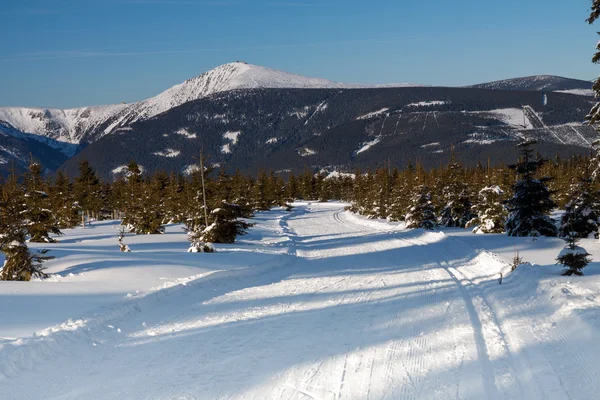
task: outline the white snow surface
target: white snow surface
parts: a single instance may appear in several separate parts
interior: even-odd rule
[[[94,223],[90,228],[67,230],[60,243],[48,245],[57,258],[47,263],[52,278],[40,282],[0,282],[0,399],[295,399],[594,399],[600,389],[600,348],[597,344],[600,325],[600,265],[593,261],[584,271],[585,277],[562,277],[554,259],[565,243],[557,238],[516,238],[503,235],[475,235],[463,228],[440,231],[405,230],[401,224],[370,220],[347,213],[341,203],[295,203],[291,214],[280,209],[258,214],[251,232],[232,245],[217,245],[217,254],[187,254],[188,242],[180,226],[168,226],[166,235],[125,236],[132,253],[118,252],[116,222]],[[509,263],[516,247],[527,263],[511,273]],[[598,260],[600,245],[596,240],[582,240],[582,245]]]
[[[239,131],[227,131],[227,132],[223,134],[223,138],[230,141],[233,145],[237,144],[239,135],[243,132]]]
[[[368,113],[358,117],[357,120],[363,120],[372,118],[377,117],[386,113],[389,109],[390,108],[382,108],[382,109]]]
[[[49,143],[67,153],[73,152],[75,148],[71,146],[64,146],[60,143],[78,144],[84,141],[94,141],[105,135],[115,132],[121,127],[126,127],[137,121],[145,120],[188,102],[206,97],[216,93],[240,89],[271,88],[358,88],[381,87],[398,87],[417,86],[409,84],[377,85],[361,85],[340,83],[318,78],[306,77],[242,62],[231,62],[217,67],[198,76],[176,85],[151,98],[130,104],[121,104],[85,107],[69,109],[11,107],[0,107],[0,121],[6,121],[20,131],[50,138],[58,143]],[[106,126],[101,134],[94,137],[87,137],[93,130],[101,126]]]
[[[449,102],[451,101],[439,100],[433,100],[429,101],[423,101],[407,104],[407,107],[425,107],[443,105],[451,103]]]
[[[181,152],[178,150],[168,148],[162,151],[156,152],[155,152],[152,154],[159,156],[170,158],[174,158],[178,156]]]
[[[591,89],[571,89],[567,90],[558,90],[555,92],[564,93],[577,95],[591,97],[595,97],[595,91]]]
[[[368,142],[362,143],[361,147],[356,151],[356,154],[359,154],[364,152],[368,150],[372,147],[378,143],[382,140],[382,137],[381,136],[377,136],[372,140]]]
[[[525,129],[532,129],[533,126],[527,116],[524,117],[523,110],[516,108],[508,108],[506,109],[498,109],[490,111],[483,112],[483,113],[490,114],[504,123],[509,126],[522,129],[525,127]]]

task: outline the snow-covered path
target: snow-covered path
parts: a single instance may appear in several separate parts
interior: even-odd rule
[[[498,286],[498,272],[507,272],[507,264],[498,256],[472,248],[466,240],[439,232],[406,231],[384,223],[364,220],[343,211],[343,204],[324,204],[301,204],[291,213],[276,211],[265,213],[258,223],[264,227],[261,247],[243,242],[224,251],[236,264],[245,253],[248,265],[205,272],[176,290],[167,289],[139,299],[126,308],[116,308],[109,317],[62,335],[55,346],[35,342],[24,345],[34,349],[20,354],[34,356],[34,361],[20,360],[0,384],[0,398],[29,399],[525,399],[594,399],[600,389],[599,347],[580,346],[585,341],[597,343],[598,332],[570,314],[562,318],[543,299],[532,297],[537,287],[510,276]],[[252,266],[256,251],[263,257]]]

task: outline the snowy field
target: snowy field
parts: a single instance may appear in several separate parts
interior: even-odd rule
[[[503,235],[474,235],[468,230],[452,229],[430,232],[402,229],[401,225],[363,219],[343,211],[343,203],[298,203],[292,213],[279,210],[258,214],[255,227],[236,244],[219,246],[217,254],[189,254],[181,226],[170,226],[164,236],[126,236],[133,253],[118,252],[116,222],[101,222],[87,228],[66,231],[59,244],[46,245],[57,258],[47,263],[51,279],[26,283],[0,282],[0,399],[597,399],[600,392],[600,244],[593,239],[581,242],[596,259],[584,271],[585,277],[562,277],[554,261],[564,243],[558,239],[509,238]],[[511,273],[508,263],[516,248],[528,264]]]

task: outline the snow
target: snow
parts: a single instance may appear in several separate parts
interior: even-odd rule
[[[182,128],[175,132],[177,134],[185,137],[189,139],[193,139],[197,138],[197,137],[196,133],[191,133],[187,131],[188,130]]]
[[[390,108],[382,108],[382,109],[372,112],[366,114],[358,117],[357,120],[362,120],[374,118],[386,113],[389,109]]]
[[[423,148],[431,147],[435,147],[440,146],[440,143],[438,142],[431,142],[433,143],[429,143],[421,146]]]
[[[507,140],[507,138],[496,138],[484,133],[476,132],[468,135],[470,138],[462,142],[469,144],[488,145],[492,144],[498,141]]]
[[[562,249],[558,256],[559,258],[568,254],[579,255],[588,255],[587,251],[583,248],[579,246],[574,246],[574,248],[566,247]]]
[[[155,152],[152,154],[159,156],[170,158],[174,158],[178,156],[181,152],[178,150],[168,148],[163,151]]]
[[[239,135],[243,132],[240,131],[227,131],[227,132],[223,134],[224,141],[225,140],[230,142],[221,146],[221,153],[226,154],[230,154],[232,151],[232,146],[237,144]]]
[[[297,150],[298,154],[303,157],[309,156],[317,154],[318,153],[314,150],[309,148],[304,147]]]
[[[182,171],[183,174],[187,176],[188,176],[195,172],[200,171],[200,169],[199,165],[195,164],[191,164],[191,165],[186,166]]]
[[[484,112],[501,121],[505,124],[511,127],[521,129],[525,128],[526,129],[532,129],[533,126],[527,117],[528,116],[524,116],[523,110],[518,108],[508,108],[504,109],[498,109]]]
[[[129,170],[127,165],[122,165],[113,169],[111,172],[114,175],[125,174],[127,177],[129,174]],[[142,165],[138,165],[138,167],[142,173],[143,173],[145,169],[144,168]]]
[[[406,107],[424,107],[437,106],[441,105],[450,104],[450,101],[438,100],[432,100],[428,101],[423,101],[407,104]]]
[[[223,138],[230,141],[233,145],[237,144],[239,135],[243,132],[239,131],[227,131],[224,135],[223,133]]]
[[[224,154],[230,154],[231,152],[231,148],[229,143],[222,146],[221,147],[221,153]]]
[[[326,174],[325,180],[331,179],[346,178],[355,179],[356,175],[352,173],[341,172],[336,170],[320,169],[322,170],[318,173],[325,174]]]
[[[360,148],[356,151],[356,154],[359,154],[368,150],[375,145],[380,142],[382,138],[379,136],[368,142],[363,143]]]
[[[590,89],[571,89],[569,90],[558,90],[555,92],[564,93],[577,95],[591,97],[595,97],[595,93],[594,90]]]
[[[187,253],[188,240],[180,225],[168,225],[165,235],[125,236],[132,253],[119,252],[116,222],[103,222],[67,231],[58,244],[31,245],[49,248],[57,258],[47,263],[51,279],[28,282],[0,282],[0,399],[153,398],[172,399],[449,399],[595,399],[600,388],[600,348],[596,345],[600,326],[600,264],[595,261],[584,269],[585,277],[563,277],[555,259],[565,243],[557,238],[519,238],[502,235],[475,235],[463,228],[438,231],[407,230],[400,224],[362,218],[344,211],[345,203],[296,203],[291,214],[280,209],[258,214],[253,229],[233,245],[217,245],[217,254]],[[599,261],[599,241],[584,239],[581,244]],[[511,272],[509,263],[516,248],[527,263]]]

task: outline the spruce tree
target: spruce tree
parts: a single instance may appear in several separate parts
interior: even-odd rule
[[[578,238],[587,238],[592,234],[597,235],[599,226],[600,218],[598,199],[597,193],[593,191],[591,177],[580,177],[578,183],[573,186],[568,196],[571,200],[565,205],[565,212],[561,218],[561,222],[559,230],[559,236],[566,237],[570,235],[574,235]]]
[[[86,160],[83,160],[79,165],[79,176],[75,179],[74,186],[74,192],[75,198],[79,205],[83,213],[84,222],[86,216],[88,220],[91,218],[95,218],[102,208],[101,191],[101,183],[94,170]]]
[[[513,186],[514,194],[507,202],[509,213],[506,225],[506,231],[509,236],[557,236],[558,232],[554,222],[548,215],[556,206],[546,185],[550,178],[546,177],[535,179],[535,175],[538,169],[547,161],[539,157],[533,160],[533,151],[532,146],[536,143],[533,139],[521,143],[517,146],[520,150],[521,160],[516,164],[509,167],[515,170],[519,179]]]
[[[204,229],[202,237],[202,242],[219,243],[233,243],[238,235],[244,235],[251,225],[240,218],[244,217],[243,211],[238,205],[229,203],[223,200],[219,207],[212,210],[210,215],[212,222],[209,226]]]
[[[417,187],[414,193],[411,201],[411,205],[408,212],[405,217],[406,227],[409,228],[419,228],[431,230],[436,226],[436,217],[433,202],[432,204],[430,189],[426,186],[422,185]]]
[[[0,250],[5,256],[5,261],[0,271],[0,281],[28,281],[34,278],[44,278],[48,276],[44,271],[43,263],[48,260],[54,258],[46,255],[49,250],[43,250],[33,253],[29,251],[26,243],[27,231],[26,226],[27,222],[24,218],[24,195],[13,174],[2,188],[0,199]]]
[[[445,185],[442,192],[445,204],[440,214],[440,225],[447,227],[459,227],[463,228],[474,216],[471,210],[472,206],[467,185],[463,180],[461,174],[461,165],[453,161],[448,168]],[[451,156],[454,160],[454,155]]]
[[[467,223],[466,227],[474,227],[473,232],[478,234],[493,233],[504,233],[507,214],[506,208],[504,205],[504,193],[499,186],[489,186],[480,190],[476,204],[472,208],[477,216]]]
[[[67,176],[62,171],[58,171],[54,184],[49,189],[49,194],[51,205],[51,209],[56,219],[57,225],[60,229],[65,229],[72,228],[78,225],[80,221],[80,208],[75,198],[73,191],[73,185]]]
[[[51,210],[51,205],[49,197],[46,191],[46,186],[44,181],[42,168],[40,164],[32,161],[25,176],[25,187],[23,217],[27,223],[26,228],[31,242],[44,243],[54,243],[57,241],[49,235],[51,234],[58,235],[62,234],[58,226],[56,219]]]
[[[576,232],[571,231],[566,238],[567,244],[563,250],[562,250],[557,258],[557,263],[562,265],[567,269],[563,273],[563,275],[568,276],[574,275],[583,276],[583,272],[581,270],[586,267],[591,260],[590,254],[588,254],[586,250],[578,245],[579,239]],[[566,230],[570,225],[568,222]]]
[[[132,161],[128,166],[129,171],[127,188],[128,198],[128,202],[125,207],[125,217],[122,223],[127,226],[131,232],[138,234],[159,234],[164,233],[164,228],[163,223],[164,215],[163,211],[164,207],[163,200],[167,182],[167,178],[165,174],[156,174],[150,181],[146,182],[142,179],[141,170],[136,162]]]

